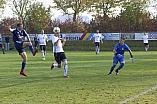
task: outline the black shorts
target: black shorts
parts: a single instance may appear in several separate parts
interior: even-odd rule
[[[145,47],[146,46],[150,45],[148,43],[144,43]]]
[[[63,52],[59,52],[61,53],[54,53],[54,55],[55,59],[58,64],[61,64],[61,60],[62,61],[65,59],[67,59],[65,53]]]
[[[46,51],[46,45],[40,45],[40,49]]]
[[[99,46],[98,47],[100,46],[100,42],[95,42],[95,46]]]

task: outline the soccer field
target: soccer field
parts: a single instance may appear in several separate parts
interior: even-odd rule
[[[45,61],[42,61],[40,51],[35,57],[28,51],[27,53],[28,57],[28,61],[26,65],[25,72],[29,76],[27,77],[22,76],[19,74],[21,67],[22,59],[16,51],[6,52],[6,55],[0,54],[0,103],[18,103],[16,104],[25,103],[54,103],[59,104],[68,103],[66,104],[75,103],[81,103],[79,104],[88,103],[117,104],[117,103],[138,104],[155,104],[157,101],[157,65],[157,52],[153,51],[149,52],[133,52],[134,58],[134,63],[130,60],[130,56],[128,52],[125,53],[125,57],[126,63],[124,67],[119,71],[119,75],[116,75],[114,71],[111,76],[107,75],[109,72],[112,65],[113,57],[113,52],[100,52],[100,55],[95,55],[95,51],[71,51],[65,52],[68,60],[68,74],[71,78],[63,78],[63,68],[60,69],[56,68],[50,70],[51,65],[52,61],[55,62],[52,51],[47,52]],[[120,65],[118,64],[116,68]]]

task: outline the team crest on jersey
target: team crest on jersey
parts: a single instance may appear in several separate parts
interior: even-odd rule
[[[121,49],[124,50],[124,48]]]

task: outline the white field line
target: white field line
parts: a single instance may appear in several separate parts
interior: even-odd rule
[[[139,94],[134,96],[130,98],[125,100],[118,103],[116,104],[121,104],[126,103],[133,100],[139,96],[141,95],[145,95],[144,94],[156,89],[157,89],[157,86],[151,88],[150,89],[140,93]]]

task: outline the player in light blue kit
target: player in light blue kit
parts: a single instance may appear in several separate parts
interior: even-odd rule
[[[121,37],[120,40],[121,41],[117,44],[116,45],[114,49],[113,48],[114,55],[113,62],[113,66],[112,66],[109,74],[107,75],[111,75],[112,72],[118,63],[119,61],[120,63],[120,67],[119,65],[118,69],[115,70],[116,74],[117,75],[118,75],[118,71],[123,67],[125,63],[124,54],[125,50],[129,51],[131,58],[129,59],[132,59],[132,64],[134,60],[133,61],[133,56],[132,52],[128,46],[123,42],[125,42],[125,38]]]

